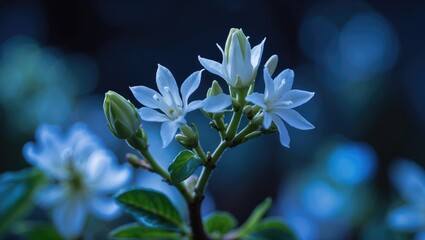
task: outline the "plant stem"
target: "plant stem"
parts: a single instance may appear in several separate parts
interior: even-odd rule
[[[192,231],[192,239],[195,240],[209,240],[209,238],[205,232],[202,219],[201,210],[201,206],[203,199],[203,197],[195,196],[194,200],[192,202],[188,202],[189,218],[190,224]]]
[[[243,113],[243,109],[245,106],[245,99],[247,95],[248,88],[244,88],[242,89],[238,89],[237,92],[237,100],[240,106],[239,107],[233,114],[228,128],[226,134],[226,140],[231,141],[234,137],[235,136],[238,129],[241,118]]]
[[[205,164],[207,161],[207,156],[206,156],[204,151],[203,151],[202,147],[198,141],[198,145],[194,149],[198,156],[202,161]]]
[[[258,127],[258,126],[254,124],[250,123],[236,135],[232,141],[230,145],[230,147],[234,147],[241,143],[242,143],[245,137],[246,136],[252,133],[259,128]]]

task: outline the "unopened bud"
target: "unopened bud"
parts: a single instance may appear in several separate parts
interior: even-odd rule
[[[108,124],[110,131],[117,137],[123,139],[128,139],[134,135],[139,128],[141,124],[141,119],[135,108],[133,104],[117,93],[112,91],[108,91],[105,95],[104,103],[103,105],[104,111]]]
[[[198,131],[195,124],[192,123],[190,127],[186,125],[185,125],[180,128],[181,133],[177,134],[176,134],[175,138],[177,142],[178,142],[184,147],[188,149],[192,149],[197,147],[198,145],[198,137],[199,139]]]

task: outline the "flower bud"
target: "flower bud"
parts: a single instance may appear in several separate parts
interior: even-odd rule
[[[177,142],[178,142],[184,147],[188,149],[192,149],[197,147],[198,145],[198,137],[199,139],[198,131],[195,125],[192,122],[191,127],[185,125],[180,128],[181,133],[177,134],[176,134],[175,138]]]
[[[127,139],[127,143],[132,147],[137,150],[142,151],[146,150],[148,147],[148,143],[147,136],[145,132],[142,128],[139,128],[134,135]]]
[[[265,68],[267,68],[267,69],[270,74],[270,75],[274,75],[273,74],[277,66],[278,62],[278,56],[276,55],[272,55],[267,61],[265,64]]]
[[[212,83],[211,87],[208,89],[207,93],[207,97],[217,96],[218,95],[222,93],[223,93],[223,91],[221,87],[217,81],[215,79]]]
[[[141,124],[141,119],[134,106],[131,102],[123,97],[117,93],[112,91],[108,91],[105,95],[104,103],[103,106],[105,115],[108,122],[108,126],[111,132],[117,137],[123,139],[128,139],[134,135],[139,128]]]

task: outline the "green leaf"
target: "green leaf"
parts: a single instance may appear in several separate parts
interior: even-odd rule
[[[179,229],[184,229],[184,225],[179,213],[166,196],[159,192],[153,190],[133,187],[125,189],[114,196],[120,206],[127,212],[133,215],[140,223],[149,227],[165,229],[169,230],[180,231]]]
[[[25,237],[25,239],[32,240],[61,240],[62,238],[59,234],[54,227],[54,226],[49,223],[45,222],[30,221],[26,221],[17,224],[14,229],[14,231],[17,235]]]
[[[169,167],[168,170],[170,174],[171,180],[171,182],[176,183],[182,182],[183,181],[189,177],[202,163],[200,159],[196,157],[195,153],[192,153],[194,152],[188,150],[184,150],[179,153],[176,157],[173,162]]]
[[[239,229],[237,234],[239,237],[244,236],[250,232],[255,228],[267,211],[271,206],[272,201],[271,198],[266,198],[263,202],[256,207],[247,220]]]
[[[217,237],[221,237],[236,227],[237,223],[237,221],[234,217],[234,216],[229,213],[225,212],[214,212],[206,217],[204,225],[207,232],[213,235],[217,235]]]
[[[145,226],[138,223],[131,223],[119,227],[113,230],[110,234],[111,237],[115,239],[181,239],[182,235],[178,233],[169,231],[162,229]]]
[[[269,219],[265,219],[259,223],[245,239],[248,240],[261,240],[276,239],[289,240],[293,240],[297,239],[292,231],[287,225],[277,218],[267,218]]]
[[[28,168],[17,172],[6,172],[0,176],[0,196],[2,196],[0,207],[0,234],[7,230],[13,222],[26,216],[33,206],[33,196],[37,187],[42,183],[43,177],[39,172],[32,168]]]

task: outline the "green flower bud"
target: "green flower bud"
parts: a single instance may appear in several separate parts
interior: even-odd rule
[[[146,150],[148,147],[148,143],[147,136],[145,132],[142,128],[139,128],[134,135],[127,139],[127,143],[132,147],[137,150],[142,151]]]
[[[123,97],[117,93],[112,91],[108,91],[105,95],[104,103],[103,106],[105,115],[108,122],[108,126],[111,132],[117,137],[123,139],[128,139],[134,135],[139,128],[141,124],[141,119],[134,106],[131,102]]]
[[[248,106],[245,106],[243,110],[243,114],[245,114],[248,119],[251,120],[253,118],[254,114],[252,112],[252,108],[254,108],[250,105],[246,105]]]
[[[192,123],[190,127],[186,125],[182,126],[180,129],[181,132],[175,136],[176,141],[178,142],[184,147],[188,149],[192,149],[197,147],[198,145],[198,140],[199,138],[198,131],[195,124]]]
[[[209,88],[207,93],[207,97],[216,96],[222,93],[223,93],[223,91],[221,87],[217,81],[215,79],[212,83],[211,87]]]
[[[278,63],[278,56],[276,55],[272,55],[267,61],[265,64],[265,66],[268,70],[270,74],[270,76],[271,74],[272,76],[275,71]]]

